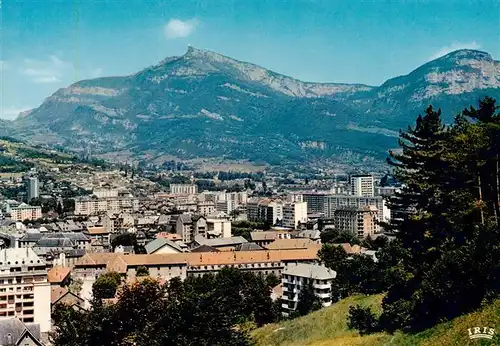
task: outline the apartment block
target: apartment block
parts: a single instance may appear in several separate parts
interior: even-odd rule
[[[237,208],[238,204],[233,200],[220,200],[216,202],[216,210],[222,212],[226,213],[228,215],[234,210]]]
[[[173,194],[177,194],[190,195],[197,194],[198,190],[198,186],[194,184],[170,184],[170,193]]]
[[[41,208],[40,206],[31,206],[25,203],[21,203],[19,206],[10,208],[11,219],[16,220],[14,221],[34,220],[38,219],[42,217],[42,213]]]
[[[297,228],[301,224],[307,224],[307,202],[296,202],[294,203],[286,204],[283,208],[283,221],[282,223],[284,227]]]
[[[302,194],[302,197],[303,201],[307,202],[307,209],[308,213],[326,213],[326,209],[327,201],[328,194],[326,193],[312,192],[310,193],[306,193]]]
[[[319,297],[324,307],[330,306],[332,302],[332,283],[336,276],[336,272],[322,265],[305,263],[300,263],[295,266],[285,269],[282,273],[282,287],[283,291],[281,299],[282,299],[282,312],[284,316],[289,316],[292,312],[296,310],[300,292],[308,283],[312,283],[315,295]]]
[[[353,207],[357,208],[365,206],[374,206],[377,210],[378,215],[377,216],[379,220],[384,220],[390,219],[390,210],[386,206],[385,200],[382,196],[370,197],[347,196],[343,195],[326,195],[325,213],[325,217],[329,218],[333,218],[336,210],[342,208],[349,207]]]
[[[374,235],[374,234],[379,232],[379,227],[377,223],[378,219],[377,217],[378,213],[376,208],[372,206],[364,206],[362,207],[349,207],[338,209],[334,212],[334,225],[336,229],[350,232],[359,238],[363,238]]]
[[[95,215],[107,212],[115,213],[126,212],[135,212],[139,210],[139,202],[136,198],[127,196],[111,197],[100,198],[94,197],[86,197],[75,198],[75,215]]]
[[[181,236],[184,243],[188,244],[194,241],[195,237],[199,235],[207,238],[207,222],[206,218],[200,215],[180,214],[176,221],[176,233]]]
[[[50,331],[51,325],[51,290],[46,269],[46,263],[38,257],[31,248],[21,249],[8,248],[0,251],[0,317],[18,317],[23,323],[39,323],[41,332],[46,332]]]
[[[207,216],[215,212],[216,211],[216,207],[214,202],[210,201],[201,201],[197,203],[197,213],[204,216]]]
[[[259,222],[266,222],[270,225],[274,225],[278,221],[283,220],[283,202],[280,200],[273,200],[266,198],[264,199],[252,199],[248,201],[247,205],[247,209],[248,221]]]
[[[230,238],[232,235],[231,225],[231,221],[225,219],[217,218],[206,218],[207,232],[207,237],[226,238]]]
[[[374,197],[374,179],[372,175],[353,175],[350,177],[351,189],[351,195],[361,197]]]

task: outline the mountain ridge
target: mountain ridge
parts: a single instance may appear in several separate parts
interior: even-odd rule
[[[500,63],[485,52],[470,50],[459,50],[429,62],[405,75],[392,78],[379,86],[369,86],[360,84],[304,82],[275,72],[254,64],[243,62],[215,52],[189,47],[185,55],[169,57],[132,75],[82,80],[60,89],[50,96],[37,108],[12,123],[15,131],[31,138],[39,138],[41,133],[50,141],[73,148],[85,148],[96,153],[123,150],[130,151],[132,156],[140,156],[148,152],[153,156],[172,155],[182,158],[209,157],[257,160],[274,163],[339,158],[355,161],[373,157],[381,158],[388,149],[397,145],[393,135],[399,128],[408,126],[429,102],[443,107],[443,112],[448,119],[464,107],[475,104],[484,96],[500,97]]]

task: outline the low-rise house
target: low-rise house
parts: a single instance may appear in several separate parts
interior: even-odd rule
[[[49,270],[47,274],[48,276],[48,280],[52,287],[57,286],[63,287],[69,285],[70,281],[71,268],[67,267],[54,267]]]
[[[42,346],[41,337],[40,325],[36,323],[24,323],[17,317],[0,318],[0,345],[5,346]]]
[[[160,254],[177,253],[181,253],[185,251],[176,243],[165,238],[158,238],[145,245],[146,252],[149,254]]]
[[[51,290],[51,310],[54,311],[54,307],[58,304],[63,304],[77,308],[84,308],[85,303],[84,299],[66,289],[66,288],[58,286],[54,286]]]
[[[336,276],[336,272],[322,265],[316,264],[311,264],[301,263],[286,269],[282,273],[282,307],[284,316],[289,316],[292,312],[296,310],[300,292],[307,284],[311,283],[313,287],[315,295],[320,299],[324,307],[331,305],[332,299],[332,283]]]

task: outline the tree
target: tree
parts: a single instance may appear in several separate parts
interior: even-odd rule
[[[360,241],[356,235],[351,232],[343,230],[331,229],[327,229],[320,233],[321,240],[323,244],[329,243],[336,244],[344,243],[348,243],[352,245],[359,245]]]
[[[395,167],[393,176],[405,186],[390,201],[390,207],[400,215],[387,226],[397,231],[397,237],[381,254],[395,265],[387,272],[392,283],[383,302],[383,312],[380,318],[381,326],[390,331],[397,329],[420,330],[475,309],[488,300],[498,296],[500,274],[499,255],[500,229],[498,221],[498,139],[500,135],[499,118],[494,99],[484,98],[477,110],[472,107],[456,117],[452,126],[445,128],[441,125],[439,114],[428,107],[425,116],[417,118],[416,126],[400,134],[403,154],[393,155],[389,162]]]
[[[271,273],[266,276],[266,281],[267,285],[269,288],[273,288],[281,283],[281,280],[273,273]]]
[[[136,276],[149,276],[149,271],[147,267],[143,266],[139,266],[136,271]]]
[[[64,198],[63,201],[63,212],[68,213],[74,212],[75,208],[75,200],[72,198]]]
[[[308,281],[304,284],[299,293],[298,301],[296,309],[292,315],[293,317],[297,317],[306,315],[311,312],[318,310],[322,307],[322,303],[320,298],[315,294],[314,289],[312,282],[312,279],[304,279]]]
[[[70,285],[68,286],[68,290],[72,293],[79,295],[82,289],[83,285],[83,280],[79,278],[74,280],[72,278]]]
[[[363,307],[359,305],[354,306],[350,306],[347,321],[348,328],[358,330],[361,335],[371,333],[377,330],[377,319],[375,315],[369,307]]]
[[[93,298],[96,300],[100,300],[105,299],[114,298],[116,293],[117,289],[121,282],[121,275],[116,272],[108,272],[99,276],[94,283],[92,287]]]

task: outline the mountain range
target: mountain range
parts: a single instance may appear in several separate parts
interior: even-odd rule
[[[500,63],[484,52],[472,50],[459,50],[422,65],[407,75],[389,79],[379,87],[357,84],[319,83],[303,82],[250,63],[242,62],[214,52],[189,47],[185,55],[167,58],[156,65],[129,76],[117,77],[105,77],[80,81],[58,91],[49,97],[37,108],[22,114],[13,122],[3,124],[3,128],[12,135],[76,150],[85,150],[93,154],[119,152],[131,157],[144,157],[156,159],[169,156],[185,159],[212,157],[278,164],[285,162],[307,162],[318,159],[335,159],[355,162],[369,158],[382,159],[388,150],[397,146],[398,131],[413,123],[416,117],[430,104],[442,108],[446,121],[451,121],[455,114],[467,106],[474,105],[486,95],[500,99]]]

